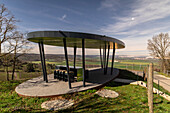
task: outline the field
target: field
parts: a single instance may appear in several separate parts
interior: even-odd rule
[[[120,59],[122,60],[116,60],[114,63],[114,67],[116,68],[123,69],[134,70],[138,70],[143,71],[146,66],[147,68],[147,65],[151,62],[147,60],[124,60]],[[101,63],[98,57],[92,59],[91,60],[87,59],[86,60],[86,68],[90,68],[101,67]],[[58,65],[66,65],[65,61],[52,62],[46,61],[46,63]],[[80,61],[76,61],[76,66],[77,66],[81,67],[82,65],[81,61],[79,60]],[[111,67],[111,60],[109,60],[108,65],[108,67]],[[34,61],[31,63],[42,63],[39,61]],[[73,61],[68,62],[70,63],[70,66],[73,66]],[[154,65],[157,65],[157,62],[154,62]]]
[[[125,112],[125,113],[129,112],[144,113],[148,112],[148,107],[147,92],[146,88],[144,88],[140,86],[125,84],[120,83],[116,82],[111,82],[103,88],[113,90],[119,93],[119,97],[114,99],[104,98],[99,96],[95,94],[96,90],[89,90],[82,92],[71,94],[63,95],[62,98],[69,99],[73,99],[75,103],[71,108],[65,110],[59,111],[57,112],[78,112],[76,113],[88,112],[92,113],[97,112],[116,112],[120,113]],[[23,81],[13,81],[7,82],[9,81],[2,81],[4,82],[0,82],[0,112],[52,112],[44,109],[41,109],[41,103],[47,100],[50,100],[50,98],[37,98],[19,97],[14,90],[15,87]],[[159,96],[154,94],[154,112],[157,113],[159,112],[168,113],[170,112],[170,102]],[[136,75],[130,72],[121,69],[121,73],[120,77],[126,77],[134,79],[136,78]],[[51,98],[54,99],[56,98]]]
[[[26,72],[25,73],[24,68],[27,66],[25,65],[24,64],[22,69],[16,69],[14,76],[14,80],[19,80],[28,79],[40,76],[42,75],[41,66],[37,68],[36,66],[35,68],[35,72]],[[6,73],[2,67],[0,67],[0,81],[6,81]],[[49,74],[53,73],[54,69],[50,69],[47,65],[47,74]],[[11,81],[12,75],[12,67],[9,67],[9,78]]]
[[[126,59],[115,59],[114,66],[115,68],[131,70],[138,70],[143,71],[147,66],[150,62],[150,60],[142,60]],[[15,70],[18,71],[15,74],[15,80],[20,80],[20,79],[36,77],[42,75],[41,62],[42,61],[31,61],[28,63],[33,63],[37,65],[36,70],[35,72],[28,72],[30,73],[24,72],[25,65],[24,64],[22,69]],[[94,57],[90,58],[86,58],[86,69],[91,68],[99,68],[101,67],[101,63],[99,57]],[[46,64],[59,65],[66,65],[66,64],[65,60],[60,60],[56,62],[54,62],[54,59],[46,59]],[[6,80],[6,73],[2,70],[4,70],[3,67],[0,67],[0,81],[2,81]],[[81,58],[77,58],[76,65],[76,66],[81,67],[82,67],[82,63]],[[47,66],[48,73],[53,73],[54,69],[51,69]],[[73,61],[71,58],[69,61],[69,65],[72,66],[73,66]],[[111,59],[109,59],[108,66],[109,67],[111,67]],[[81,71],[78,72],[79,76],[81,77]],[[12,69],[13,68],[9,67],[9,71],[12,71]],[[156,66],[157,64],[157,62],[153,61]],[[11,78],[11,73],[9,74],[10,78]]]

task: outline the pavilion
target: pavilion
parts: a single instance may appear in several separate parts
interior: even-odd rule
[[[48,83],[48,78],[46,69],[46,65],[44,49],[44,44],[48,45],[64,47],[65,56],[67,72],[68,74],[68,80],[69,88],[71,89],[72,87],[69,74],[69,70],[68,53],[67,47],[73,47],[74,49],[74,68],[76,68],[76,52],[77,48],[81,48],[82,50],[82,59],[83,79],[83,87],[87,86],[86,85],[85,60],[85,48],[92,49],[97,49],[100,51],[100,55],[101,67],[104,71],[104,75],[108,73],[108,66],[109,54],[109,50],[112,49],[113,50],[112,57],[111,69],[110,73],[112,76],[113,70],[113,66],[115,53],[115,49],[118,49],[125,48],[125,44],[121,41],[117,39],[103,35],[99,35],[86,33],[75,32],[61,31],[37,31],[35,32],[29,32],[27,36],[29,41],[33,42],[38,43],[39,47],[41,62],[43,74],[43,80],[47,82],[45,83]],[[102,51],[103,49],[103,53],[102,55]],[[107,50],[107,54],[106,52]]]

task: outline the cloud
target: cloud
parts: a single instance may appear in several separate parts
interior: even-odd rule
[[[116,18],[118,22],[114,23],[111,23],[101,28],[100,30],[107,33],[114,33],[126,30],[137,25],[151,21],[152,21],[165,18],[166,17],[170,16],[170,1],[168,0],[162,0],[164,1],[156,0],[151,0],[153,1],[145,0],[138,0],[133,3],[132,4],[130,8],[129,14],[127,14],[127,16],[120,17]],[[113,6],[112,5],[108,6],[106,5],[104,6],[112,9]],[[132,23],[130,16],[131,17],[135,18]],[[108,4],[108,0],[104,1]],[[110,0],[110,4],[112,3],[111,0]],[[102,4],[104,4],[103,2]]]
[[[105,0],[101,2],[101,6],[97,9],[101,10],[104,9],[109,9],[113,11],[116,11],[118,9],[116,8],[120,6],[120,0]]]
[[[45,54],[64,54],[64,47],[55,46],[45,45],[44,44],[44,48]],[[99,49],[85,49],[86,55],[99,55]],[[39,48],[37,43],[32,43],[31,46],[33,49],[27,53],[32,53],[39,54]],[[74,55],[74,51],[73,47],[68,47],[67,50],[69,55]],[[82,49],[81,48],[77,48],[77,55],[82,55]]]
[[[63,16],[58,19],[62,21],[67,17],[67,16],[65,13]]]
[[[105,33],[106,34],[123,38],[123,43],[124,41],[126,46],[125,49],[119,50],[118,49],[118,53],[123,54],[134,54],[135,51],[140,51],[135,53],[138,54],[143,54],[147,55],[148,54],[147,47],[147,40],[151,38],[152,38],[153,35],[157,35],[161,32],[169,32],[170,30],[170,24],[169,20],[170,14],[170,1],[168,0],[162,0],[164,1],[156,0],[150,0],[152,1],[146,0],[137,0],[132,2],[130,3],[132,4],[128,4],[128,8],[126,9],[121,10],[119,16],[114,17],[116,16],[115,15],[111,13],[112,18],[112,22],[109,23],[99,29],[99,32]],[[122,1],[109,0],[105,0],[105,1],[101,3],[101,8],[105,9],[106,11],[106,8],[113,11],[118,10],[116,9],[120,3],[123,7],[123,4],[121,4]],[[119,3],[115,3],[115,2],[119,2]]]

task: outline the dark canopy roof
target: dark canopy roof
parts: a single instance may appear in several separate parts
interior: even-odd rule
[[[37,42],[43,41],[44,44],[48,45],[59,46],[63,46],[63,38],[66,38],[67,43],[67,47],[71,47],[78,46],[76,47],[81,48],[82,44],[82,39],[85,39],[85,48],[90,48],[94,49],[103,48],[106,42],[107,45],[110,44],[110,48],[113,48],[113,42],[115,43],[116,47],[116,49],[124,48],[125,46],[125,44],[121,41],[117,39],[105,36],[93,34],[85,33],[76,32],[60,31],[37,31],[35,32],[31,32],[27,34],[28,40],[34,42],[39,43]]]

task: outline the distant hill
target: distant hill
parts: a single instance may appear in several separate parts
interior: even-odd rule
[[[18,58],[22,61],[40,61],[40,55],[38,54],[25,54],[21,56]],[[58,61],[65,60],[65,55],[63,54],[46,54],[45,57],[47,61]],[[86,55],[86,58],[91,58],[100,57],[98,55]],[[68,55],[69,60],[73,60],[74,58],[74,56],[72,55]],[[81,60],[81,55],[77,55],[76,58],[77,60]]]
[[[121,55],[117,55],[116,54],[115,59],[120,60],[126,60],[124,59],[129,60],[127,59],[133,60],[131,59],[140,60],[148,60],[148,57],[146,56],[133,56]],[[22,56],[18,58],[22,61],[40,61],[40,55],[38,54],[25,54]],[[46,54],[45,57],[47,61],[61,61],[65,60],[65,55],[63,54]],[[98,55],[86,55],[86,59],[95,59],[101,57]],[[68,55],[69,60],[72,61],[73,61],[74,57],[73,55]],[[76,58],[77,60],[81,60],[81,55],[77,55]],[[110,58],[112,58],[112,55],[110,55]]]

